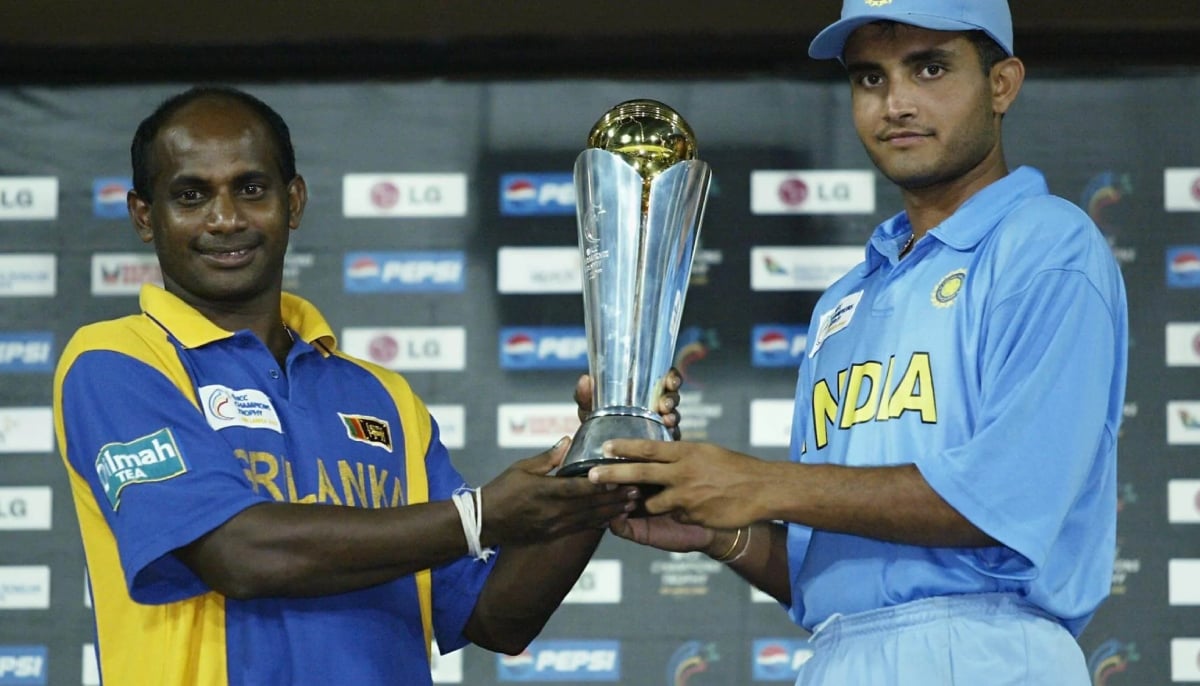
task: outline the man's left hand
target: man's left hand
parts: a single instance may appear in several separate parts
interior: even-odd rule
[[[681,420],[678,408],[680,400],[679,390],[682,383],[682,377],[676,368],[672,367],[668,372],[663,382],[663,391],[659,398],[657,408],[653,408],[661,416],[664,426],[669,430],[671,437],[675,440],[679,440],[681,436],[679,425]],[[574,393],[574,399],[577,405],[578,415],[581,422],[586,420],[593,410],[593,381],[589,375],[585,374],[578,379]]]

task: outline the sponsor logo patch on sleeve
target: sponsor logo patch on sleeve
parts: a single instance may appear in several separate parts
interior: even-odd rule
[[[185,473],[188,469],[181,452],[170,430],[165,427],[153,433],[126,443],[109,443],[101,448],[95,462],[97,477],[114,512],[119,508],[122,490],[130,484],[163,481]]]

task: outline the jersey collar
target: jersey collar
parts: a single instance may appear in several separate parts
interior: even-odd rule
[[[143,284],[139,296],[141,310],[170,332],[184,347],[195,348],[230,337],[235,334],[219,327],[181,299],[155,284]],[[284,291],[281,302],[281,317],[285,324],[309,344],[321,343],[316,347],[324,352],[336,349],[336,340],[329,325],[317,309],[305,299]]]
[[[336,339],[329,325],[316,307],[306,300],[296,295],[283,291],[281,303],[282,317],[287,326],[297,332],[301,339],[325,351],[331,351],[336,349]]]
[[[957,250],[969,250],[975,246],[997,227],[1000,221],[1019,199],[1048,194],[1049,190],[1043,175],[1033,167],[1021,166],[973,195],[948,218],[928,232],[926,238],[932,237]],[[911,231],[911,227],[906,213],[901,212],[876,227],[869,242],[866,265],[868,271],[875,269],[884,261],[893,258]]]
[[[982,189],[966,201],[958,210],[930,232],[951,247],[960,250],[970,250],[995,229],[1016,203],[1025,198],[1048,194],[1048,188],[1042,173],[1030,167],[1021,167]]]

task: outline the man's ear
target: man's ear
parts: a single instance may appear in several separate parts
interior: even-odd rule
[[[297,174],[288,185],[288,223],[289,229],[294,230],[299,228],[307,202],[307,188],[306,183],[302,176]]]
[[[133,226],[139,237],[145,243],[151,243],[154,237],[150,218],[151,204],[134,190],[130,190],[127,194],[127,207]]]
[[[991,89],[994,113],[1004,115],[1015,100],[1023,84],[1025,76],[1025,68],[1023,63],[1018,57],[1010,57],[994,65],[990,74]]]

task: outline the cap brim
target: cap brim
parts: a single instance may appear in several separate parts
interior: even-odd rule
[[[996,37],[981,27],[968,23],[916,13],[903,12],[891,14],[882,13],[846,18],[832,24],[820,32],[810,44],[808,51],[809,56],[815,59],[842,59],[846,42],[853,32],[864,25],[880,21],[891,21],[932,30],[947,31],[984,31],[995,39]],[[996,39],[1003,47],[1004,43]]]

